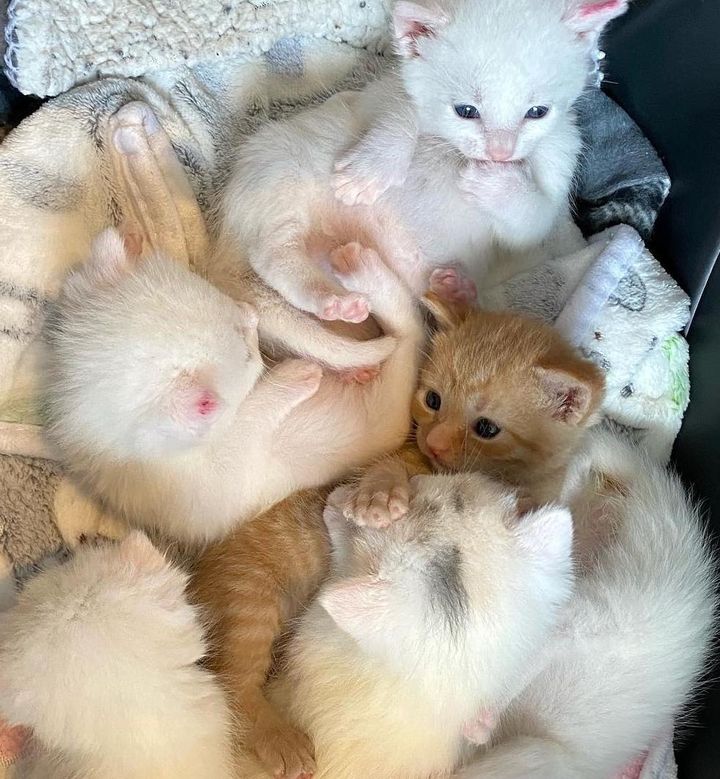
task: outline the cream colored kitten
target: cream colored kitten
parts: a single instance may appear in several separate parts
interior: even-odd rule
[[[478,723],[481,719],[491,725],[494,716],[520,689],[572,589],[571,518],[566,510],[551,507],[520,517],[513,494],[479,474],[470,475],[414,477],[409,515],[385,530],[362,529],[345,520],[338,506],[346,500],[343,494],[331,496],[325,516],[332,547],[332,572],[316,601],[303,616],[288,651],[286,671],[270,687],[269,696],[315,743],[316,779],[424,779],[449,773],[463,754],[467,738],[487,739]],[[266,776],[249,765],[240,769],[241,777]]]
[[[46,394],[49,436],[70,473],[86,488],[135,525],[158,530],[170,537],[194,543],[215,539],[298,489],[322,484],[342,476],[348,470],[400,445],[410,426],[409,408],[424,336],[421,318],[411,295],[372,251],[352,243],[333,252],[334,271],[347,289],[370,291],[373,317],[398,343],[389,358],[362,385],[322,371],[318,364],[289,359],[264,372],[257,341],[257,316],[248,305],[239,304],[170,259],[157,256],[136,262],[128,256],[119,234],[109,231],[96,243],[90,261],[70,275],[47,327],[47,363]]]
[[[121,544],[80,549],[71,561],[43,572],[29,582],[13,609],[0,616],[0,715],[33,728],[35,749],[14,768],[15,779],[230,779],[232,775],[229,742],[230,716],[217,680],[198,664],[207,650],[202,624],[184,596],[187,576],[171,566],[140,532],[132,532]]]

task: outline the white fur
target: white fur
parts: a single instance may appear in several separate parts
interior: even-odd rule
[[[581,143],[572,107],[585,85],[595,38],[573,24],[579,0],[447,0],[437,3],[398,3],[395,12],[396,39],[402,58],[397,72],[359,92],[343,93],[298,116],[266,126],[242,147],[224,200],[223,229],[227,240],[243,251],[258,274],[298,308],[320,315],[332,289],[323,273],[322,254],[309,238],[318,232],[332,239],[337,219],[354,224],[356,230],[371,233],[380,254],[420,293],[426,289],[431,266],[463,263],[478,284],[496,248],[527,251],[569,219],[569,190]],[[513,147],[509,162],[490,162],[487,148],[499,139]],[[460,119],[453,110],[456,103],[474,104],[481,112],[481,120]],[[390,223],[394,234],[404,227],[420,254],[408,250],[412,243],[405,235],[400,249],[385,237]],[[535,121],[523,117],[535,104],[551,108],[546,117]],[[407,40],[415,18],[427,25],[428,34]],[[618,0],[614,15],[625,10],[623,0]]]
[[[376,379],[365,385],[343,382],[339,377],[303,360],[288,360],[264,373],[257,343],[257,315],[171,260],[155,256],[132,267],[116,236],[107,252],[101,243],[90,262],[71,275],[47,328],[47,402],[50,436],[64,462],[83,485],[134,524],[157,529],[170,536],[192,542],[212,539],[298,489],[323,484],[401,443],[409,430],[411,401],[423,336],[422,321],[410,294],[373,253],[363,252],[357,269],[340,276],[346,288],[367,290],[373,315],[397,344]],[[208,396],[213,405],[206,413],[198,413],[196,405]]]
[[[547,655],[547,665],[506,714],[497,733],[497,745],[457,776],[469,779],[606,779],[642,752],[681,714],[703,669],[711,644],[716,602],[713,583],[714,571],[699,517],[676,477],[628,448],[613,437],[596,434],[586,455],[578,461],[568,497],[597,473],[606,473],[629,488],[629,495],[610,504],[621,512],[616,538],[599,551],[593,567],[577,580],[577,591],[563,619],[563,628]]]
[[[36,753],[20,763],[15,774],[19,779],[200,779],[230,779],[229,714],[221,690],[211,675],[197,664],[206,652],[202,626],[184,594],[186,576],[171,566],[140,532],[134,532],[117,546],[80,549],[72,561],[41,573],[27,585],[14,609],[0,617],[0,713],[11,722],[25,724],[34,730]]]
[[[344,520],[340,508],[330,504],[325,514],[333,549],[333,573],[318,599],[303,618],[289,651],[287,674],[268,691],[271,697],[314,742],[317,766],[316,779],[427,778],[453,769],[464,747],[463,729],[481,710],[502,707],[523,687],[523,674],[538,646],[544,642],[571,590],[571,521],[568,511],[546,507],[518,526],[514,497],[480,475],[417,477],[412,481],[413,495],[409,516],[382,531],[359,528]],[[455,583],[446,588],[437,586],[446,576]],[[341,504],[345,496],[335,493],[330,502]],[[250,764],[240,775],[256,776]]]

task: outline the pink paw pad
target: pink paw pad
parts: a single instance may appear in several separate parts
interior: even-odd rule
[[[364,297],[358,294],[353,293],[342,297],[335,295],[325,300],[320,313],[320,318],[326,320],[340,320],[353,323],[359,323],[365,321],[369,315],[369,309],[368,304]]]
[[[475,283],[458,269],[451,267],[442,267],[434,270],[430,277],[430,289],[442,299],[451,303],[473,304],[477,299],[477,289]]]

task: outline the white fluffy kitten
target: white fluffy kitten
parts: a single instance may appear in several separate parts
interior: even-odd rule
[[[493,739],[496,746],[457,776],[466,779],[605,779],[646,750],[654,739],[670,728],[688,701],[710,651],[715,613],[714,568],[698,515],[676,477],[609,436],[596,435],[585,457],[579,460],[568,498],[609,477],[617,492],[589,521],[606,523],[605,537],[609,543],[597,545],[591,566],[577,580],[575,594],[562,620],[563,628],[545,656],[546,667],[506,712]]]
[[[233,776],[229,762],[229,715],[221,690],[214,678],[197,663],[207,652],[201,624],[183,595],[187,577],[169,565],[143,534],[135,531],[117,546],[80,549],[69,563],[45,571],[28,583],[15,608],[0,617],[0,713],[11,722],[32,726],[35,738],[34,752],[15,768],[18,779],[196,779],[203,777],[229,779]]]
[[[358,299],[342,295],[323,272],[324,241],[333,243],[338,219],[365,238],[419,293],[426,289],[432,266],[464,264],[477,284],[496,248],[525,250],[540,243],[558,224],[569,221],[569,190],[581,143],[572,108],[592,70],[591,53],[606,22],[625,11],[626,0],[449,0],[425,3],[397,2],[393,15],[396,47],[401,57],[398,73],[369,86],[364,92],[342,93],[291,120],[269,124],[242,146],[224,201],[224,231],[228,240],[244,250],[257,273],[297,307],[327,319],[354,320],[358,315]],[[403,228],[415,240],[417,252],[406,250],[411,244],[406,234],[398,251],[386,236]],[[442,294],[446,278],[438,272],[429,282]],[[471,296],[471,283],[459,290],[453,286],[447,294]]]
[[[363,385],[345,380],[303,360],[288,360],[264,373],[257,342],[257,315],[172,260],[157,256],[136,262],[127,255],[120,235],[110,230],[95,245],[91,260],[70,275],[48,324],[46,400],[49,435],[64,463],[81,484],[134,524],[157,529],[167,535],[191,542],[211,540],[298,489],[323,484],[402,443],[409,429],[411,401],[423,337],[422,321],[411,295],[373,252],[351,244],[333,254],[338,275],[346,289],[367,291],[373,316],[398,344],[373,379]]]
[[[458,476],[417,477],[411,481],[413,493],[409,515],[385,530],[362,529],[345,520],[341,511],[344,487],[331,496],[325,516],[332,544],[332,572],[317,601],[302,618],[288,652],[286,673],[269,689],[269,695],[314,742],[317,767],[314,779],[426,779],[453,770],[469,738],[483,742],[493,723],[493,712],[504,705],[522,688],[525,673],[552,628],[572,586],[572,522],[567,510],[549,507],[519,519],[514,495],[479,474]],[[262,775],[248,764],[241,777]]]

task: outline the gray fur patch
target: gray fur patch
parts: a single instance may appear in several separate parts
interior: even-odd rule
[[[61,176],[48,176],[48,172],[33,166],[7,158],[0,162],[0,175],[26,204],[34,207],[56,212],[70,210],[77,207],[84,194],[84,187],[78,182]]]
[[[429,565],[427,573],[431,604],[434,610],[443,618],[452,634],[457,634],[467,614],[468,608],[468,595],[463,583],[461,574],[462,560],[460,549],[456,546],[441,549]]]

